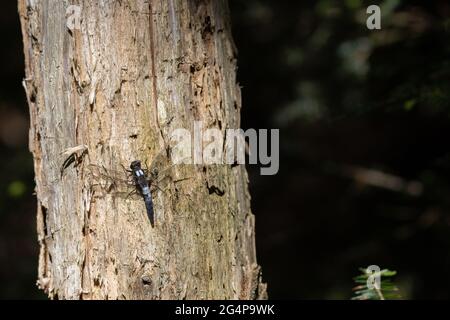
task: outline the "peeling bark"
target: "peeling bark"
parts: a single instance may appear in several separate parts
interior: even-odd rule
[[[236,82],[236,51],[232,40],[226,1],[190,1],[186,0],[150,1],[44,1],[18,0],[24,45],[26,77],[23,82],[28,100],[31,121],[29,147],[33,155],[38,202],[37,215],[38,240],[40,245],[38,284],[52,299],[253,299],[266,298],[266,286],[261,281],[261,273],[256,261],[254,217],[251,212],[247,173],[243,165],[182,165],[172,167],[165,190],[154,191],[156,225],[153,229],[146,216],[144,202],[97,194],[86,166],[92,163],[119,170],[137,158],[149,164],[159,155],[171,150],[169,135],[176,128],[193,129],[193,123],[200,120],[209,128],[218,128],[225,134],[225,128],[240,128],[241,91]],[[66,8],[71,5],[81,6],[81,28],[70,30],[67,26]],[[75,163],[61,172],[61,166],[68,157],[64,150],[83,145]],[[162,156],[162,164],[170,164],[170,156]]]

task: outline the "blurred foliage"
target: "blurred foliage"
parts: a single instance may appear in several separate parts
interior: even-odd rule
[[[274,177],[260,177],[256,168],[249,166],[253,210],[256,215],[257,251],[268,284],[269,296],[275,298],[347,299],[353,270],[370,262],[392,266],[399,271],[403,298],[448,298],[450,255],[448,251],[450,244],[450,147],[444,140],[450,133],[450,30],[449,25],[450,5],[448,1],[422,1],[388,0],[378,2],[357,0],[334,1],[330,0],[304,1],[230,0],[234,36],[238,50],[238,75],[242,88],[243,105],[242,124],[243,128],[280,128],[280,172]],[[377,186],[362,183],[358,176],[347,174],[347,169],[353,166],[393,177],[396,181],[418,187],[421,194],[393,191],[381,183]],[[373,4],[381,5],[381,30],[367,30],[367,7]]]
[[[361,274],[353,278],[357,286],[353,288],[354,294],[353,300],[387,300],[400,299],[399,290],[396,285],[392,282],[391,278],[397,274],[397,272],[384,269],[377,273],[372,273],[368,271],[368,268],[360,268]],[[380,276],[380,281],[379,285],[372,282],[372,287],[369,287],[368,284],[369,277],[375,277]]]
[[[275,124],[282,127],[289,126],[294,121],[327,119],[352,114],[368,114],[372,111],[381,112],[402,112],[406,103],[410,112],[414,107],[423,117],[438,114],[449,116],[448,102],[450,81],[448,56],[450,52],[448,33],[445,29],[446,22],[428,11],[436,6],[434,14],[439,14],[439,3],[422,6],[413,3],[396,0],[380,1],[382,16],[382,30],[368,30],[365,25],[367,7],[372,2],[355,0],[347,1],[303,1],[298,4],[283,1],[279,4],[261,0],[233,1],[236,18],[248,28],[260,27],[254,43],[261,47],[271,42],[271,50],[280,52],[270,56],[271,61],[261,62],[270,55],[258,53],[258,48],[251,49],[255,59],[252,65],[260,67],[257,73],[267,72],[268,66],[276,66],[275,78],[283,88],[272,87],[272,80],[263,85],[271,88],[267,94],[273,94],[272,99],[281,99],[282,108],[271,108],[270,112],[275,113]],[[288,83],[282,78],[289,78],[293,81]],[[440,6],[448,7],[441,1]]]
[[[8,187],[8,195],[11,197],[15,198],[19,198],[23,196],[26,190],[26,187],[23,181],[13,181]]]

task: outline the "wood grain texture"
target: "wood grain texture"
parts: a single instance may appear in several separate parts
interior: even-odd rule
[[[256,262],[254,217],[251,212],[247,173],[243,165],[183,165],[172,167],[165,189],[154,191],[156,225],[152,228],[145,213],[144,202],[118,198],[110,194],[100,195],[92,186],[93,182],[86,166],[93,164],[119,169],[137,158],[148,163],[171,148],[170,133],[177,128],[193,129],[194,121],[202,121],[205,127],[218,129],[239,128],[241,102],[240,89],[236,81],[236,51],[231,37],[227,1],[191,1],[187,0],[149,1],[53,1],[18,0],[23,36],[26,71],[24,85],[29,105],[31,122],[29,146],[34,158],[36,189],[38,200],[38,239],[40,246],[38,285],[53,299],[253,299],[266,297],[266,287],[261,281],[260,268]],[[67,157],[64,149],[86,145],[87,153],[76,166],[68,167],[61,178],[61,165]],[[66,11],[69,5],[81,6],[81,29],[69,30]],[[170,164],[168,157],[162,157],[161,166]]]

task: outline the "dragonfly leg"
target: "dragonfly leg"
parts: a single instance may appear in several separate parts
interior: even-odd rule
[[[129,175],[131,172],[132,174],[132,170],[128,169],[121,163],[122,164],[120,164],[125,173],[125,174]]]

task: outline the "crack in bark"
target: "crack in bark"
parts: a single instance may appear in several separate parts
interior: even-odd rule
[[[219,196],[223,196],[225,194],[225,190],[223,190],[218,187],[214,185],[209,185],[208,181],[207,180],[206,184],[208,191],[209,194],[215,194]]]

